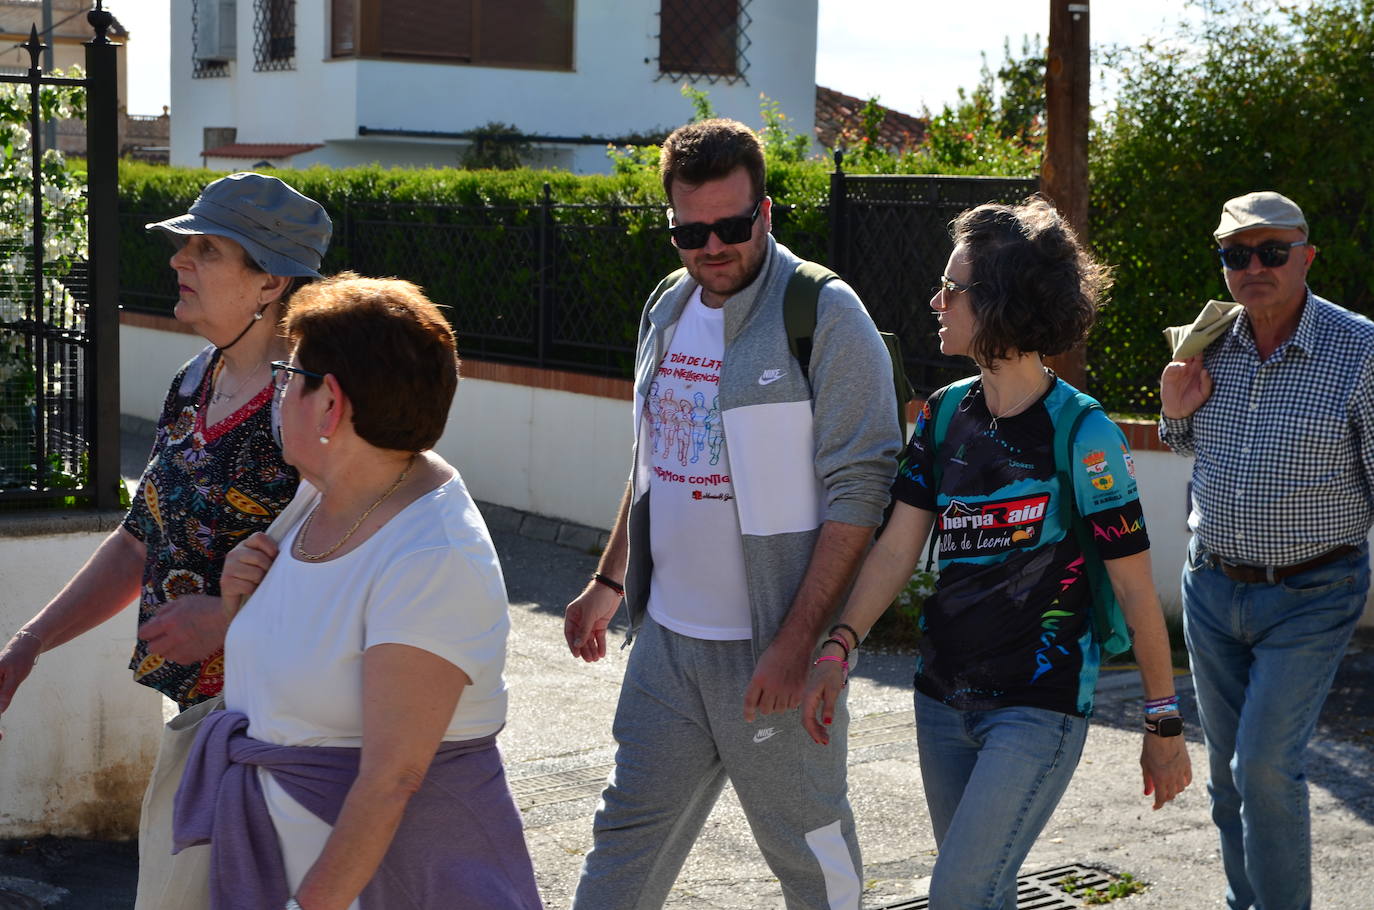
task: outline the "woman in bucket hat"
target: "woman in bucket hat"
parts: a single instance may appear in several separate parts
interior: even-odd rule
[[[208,184],[187,214],[146,226],[165,233],[177,248],[170,262],[180,284],[175,316],[210,343],[177,373],[165,400],[151,456],[127,516],[63,590],[19,630],[0,651],[0,714],[5,710],[41,654],[105,622],[136,597],[139,601],[139,636],[131,667],[137,680],[165,694],[183,709],[220,693],[223,677],[222,646],[227,620],[219,602],[219,577],[225,554],[243,538],[266,527],[295,494],[299,476],[283,459],[274,435],[269,362],[287,355],[277,327],[291,293],[301,282],[316,278],[333,228],[322,206],[271,176],[239,172]]]

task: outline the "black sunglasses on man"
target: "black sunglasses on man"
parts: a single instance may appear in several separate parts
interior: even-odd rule
[[[1287,244],[1277,243],[1266,243],[1257,247],[1238,245],[1218,248],[1218,253],[1225,268],[1229,270],[1237,271],[1246,269],[1249,265],[1252,255],[1258,256],[1261,266],[1268,268],[1275,268],[1284,265],[1288,260],[1292,248],[1309,244],[1307,240],[1299,240]]]
[[[675,245],[681,250],[694,250],[702,248],[708,243],[710,234],[715,233],[723,243],[733,245],[743,243],[751,238],[753,225],[761,211],[762,198],[761,197],[749,215],[725,218],[709,224],[700,222],[672,225],[673,212],[669,209],[669,232]]]

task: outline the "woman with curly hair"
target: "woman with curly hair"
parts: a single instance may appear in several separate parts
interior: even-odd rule
[[[802,706],[803,724],[820,743],[858,644],[909,578],[930,535],[939,552],[939,581],[924,605],[915,681],[916,727],[923,785],[939,851],[929,892],[933,910],[1014,910],[1019,868],[1065,791],[1082,753],[1102,652],[1093,632],[1088,568],[1075,528],[1075,509],[1091,530],[1100,557],[1131,628],[1147,701],[1142,757],[1143,787],[1158,809],[1189,785],[1191,773],[1178,719],[1167,634],[1152,580],[1146,532],[1130,453],[1120,430],[1099,408],[1088,409],[1072,438],[1068,490],[1056,454],[1056,426],[1083,410],[1077,391],[1044,366],[1042,357],[1068,351],[1086,338],[1108,280],[1058,213],[1040,198],[1017,205],[983,205],[965,212],[952,223],[955,246],[931,300],[943,353],[972,357],[980,372],[931,396],[949,408],[947,426],[926,404],[899,466],[892,518],[866,560],[839,622],[819,651]]]

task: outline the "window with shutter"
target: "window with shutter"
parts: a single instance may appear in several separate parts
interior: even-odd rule
[[[659,59],[660,76],[678,80],[732,83],[743,79],[749,63],[743,53],[749,44],[745,28],[752,21],[745,10],[749,0],[660,0]]]
[[[331,0],[333,15],[331,30],[331,54],[335,57],[355,56],[412,59],[452,63],[531,68],[572,69],[575,0],[368,0]]]
[[[295,66],[295,0],[254,0],[254,71],[270,71],[293,70]]]

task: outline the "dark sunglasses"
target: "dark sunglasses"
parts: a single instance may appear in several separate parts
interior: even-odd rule
[[[1218,253],[1225,268],[1229,270],[1245,270],[1251,261],[1252,254],[1257,256],[1261,265],[1267,268],[1275,268],[1283,265],[1288,261],[1291,249],[1295,247],[1307,245],[1308,241],[1302,240],[1287,244],[1273,243],[1255,247],[1240,245],[1219,248]]]
[[[715,233],[722,243],[733,245],[743,243],[751,238],[753,225],[761,212],[762,198],[756,204],[750,215],[725,218],[709,224],[700,222],[670,225],[669,231],[674,243],[679,249],[688,250],[700,249],[708,243],[710,234]]]

